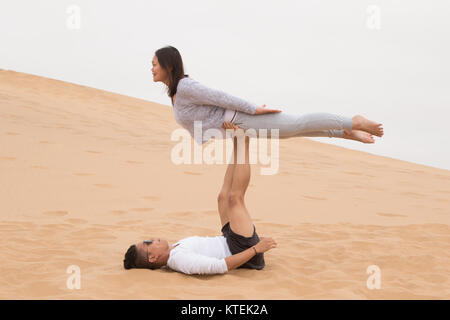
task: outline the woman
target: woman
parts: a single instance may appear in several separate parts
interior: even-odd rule
[[[279,129],[279,139],[298,136],[321,137],[335,137],[354,140],[366,143],[374,143],[373,135],[380,137],[384,134],[382,124],[367,119],[361,115],[357,115],[351,118],[329,113],[289,114],[276,109],[269,109],[264,105],[259,107],[252,103],[218,90],[206,87],[185,74],[181,56],[178,50],[170,45],[156,51],[152,61],[153,82],[162,81],[168,87],[168,95],[172,98],[175,120],[187,130],[197,143],[201,145],[208,141],[210,137],[202,135],[205,130],[213,128],[220,129],[224,134],[224,129],[234,129],[241,128],[245,130],[252,128],[259,134],[259,129],[267,129],[270,138],[270,129]],[[200,135],[195,134],[195,121],[201,121],[201,128]]]

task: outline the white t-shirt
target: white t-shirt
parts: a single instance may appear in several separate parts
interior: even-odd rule
[[[167,266],[172,269],[187,274],[210,274],[225,273],[228,271],[225,258],[232,255],[229,249],[225,236],[208,237],[192,236],[180,240],[172,246],[167,263]]]

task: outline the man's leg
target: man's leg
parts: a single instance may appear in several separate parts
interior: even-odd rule
[[[229,221],[228,212],[228,206],[232,183],[233,179],[235,165],[237,162],[237,138],[233,138],[233,145],[234,149],[233,154],[233,158],[234,160],[230,163],[228,165],[223,182],[223,184],[217,199],[218,203],[218,209],[220,216],[222,228]],[[245,159],[242,156],[241,159]]]
[[[218,209],[220,216],[222,228],[229,220],[228,213],[227,214],[228,209],[228,205],[231,188],[232,183],[233,179],[233,175],[236,161],[228,164],[224,179],[223,184],[217,199],[218,203]]]
[[[245,193],[249,184],[250,178],[249,149],[249,137],[245,135],[245,143],[241,140],[238,144],[236,140],[242,138],[234,138],[234,171],[232,177],[231,189],[229,194],[227,212],[228,217],[231,229],[236,233],[245,237],[252,237],[254,230],[254,226],[251,218],[245,206],[244,199]],[[237,149],[239,148],[241,152],[245,152],[245,162],[241,164],[237,162]]]

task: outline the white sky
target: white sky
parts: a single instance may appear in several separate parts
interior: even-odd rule
[[[376,154],[450,170],[450,3],[446,0],[421,1],[413,0],[325,0],[282,1],[244,0],[136,1],[86,0],[82,1],[48,0],[33,1],[11,0],[0,2],[0,68],[29,73],[76,83],[170,105],[170,100],[165,93],[163,84],[153,82],[150,70],[153,53],[162,46],[171,45],[179,50],[183,58],[186,73],[203,84],[224,91],[260,105],[265,104],[291,113],[328,112],[350,116],[360,114],[384,124],[385,136],[371,145],[340,139],[312,138],[319,141]],[[66,11],[72,4],[80,7],[80,29],[69,29],[66,22],[72,14]]]

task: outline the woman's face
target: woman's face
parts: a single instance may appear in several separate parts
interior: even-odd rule
[[[160,81],[165,82],[168,76],[166,70],[165,70],[160,66],[157,58],[156,55],[155,55],[152,60],[152,67],[153,81],[156,82]]]

